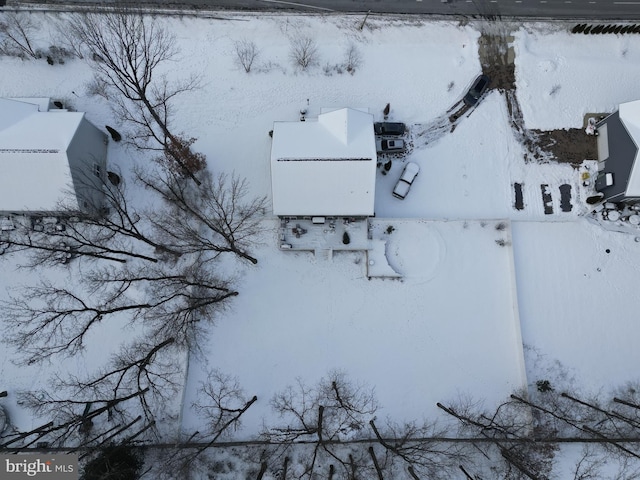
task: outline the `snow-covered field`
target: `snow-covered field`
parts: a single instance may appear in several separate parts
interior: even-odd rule
[[[422,171],[405,202],[394,199],[389,193],[403,166],[396,161],[388,175],[378,175],[375,208],[379,226],[394,225],[387,248],[390,261],[405,277],[401,280],[366,279],[363,254],[335,254],[331,261],[314,258],[312,254],[282,252],[276,247],[276,221],[266,214],[264,243],[255,253],[260,263],[243,270],[239,297],[204,340],[205,357],[192,357],[187,377],[183,431],[197,427],[189,408],[206,365],[237,376],[247,393],[260,398],[247,414],[241,438],[255,437],[263,420],[270,421],[270,396],[299,377],[312,384],[334,367],[375,388],[383,413],[399,421],[436,415],[434,404],[468,393],[491,406],[520,386],[549,373],[537,371],[538,357],[563,363],[587,389],[606,389],[636,378],[640,352],[633,341],[640,333],[635,311],[639,244],[632,235],[609,232],[579,216],[586,211],[579,171],[565,164],[523,164],[523,148],[511,134],[504,97],[493,91],[454,132],[425,147],[416,136],[407,159],[419,163]],[[457,101],[480,70],[477,49],[479,33],[475,25],[371,16],[363,32],[357,28],[362,20],[347,16],[225,15],[229,21],[186,18],[163,19],[177,36],[182,53],[171,70],[171,75],[199,74],[203,88],[180,97],[174,122],[180,130],[198,139],[195,147],[207,155],[212,170],[235,171],[249,180],[255,195],[269,195],[269,131],[274,120],[295,120],[304,107],[312,118],[325,106],[368,107],[378,121],[386,104],[391,103],[390,120],[403,121],[415,130],[441,116]],[[584,113],[612,111],[618,103],[638,98],[640,36],[576,36],[541,25],[514,26],[517,90],[528,128],[566,128],[580,126]],[[65,100],[100,126],[117,124],[104,102],[85,93],[90,69],[78,59],[52,67],[43,62],[0,58],[0,96],[47,96]],[[312,35],[318,43],[319,63],[306,72],[295,70],[289,58],[289,37],[297,33]],[[253,38],[261,50],[250,75],[234,62],[233,41]],[[28,388],[30,384],[10,363],[12,353],[3,347],[0,362],[1,389]],[[335,71],[350,43],[362,53],[362,64],[352,75]],[[574,208],[568,213],[559,212],[558,185],[572,184]],[[126,173],[131,163],[131,152],[112,146],[110,160]],[[541,183],[551,186],[555,214],[545,216],[539,193]],[[1,298],[18,282],[10,263],[3,263]],[[525,209],[517,212],[513,207],[513,182],[525,184]],[[42,370],[55,372],[56,364]]]
[[[640,57],[637,37],[633,35],[573,35],[562,29],[541,24],[519,29],[515,34],[516,70],[518,94],[527,127],[537,129],[556,129],[582,127],[584,113],[605,113],[617,109],[618,104],[637,99],[635,87],[640,79],[640,71],[636,68]]]
[[[267,244],[260,252],[262,260],[257,269],[246,276],[245,289],[234,310],[219,321],[208,342],[207,363],[226,372],[235,372],[248,393],[264,400],[248,411],[244,419],[247,435],[256,431],[270,414],[268,399],[300,377],[311,383],[316,382],[331,369],[343,370],[350,377],[374,387],[382,408],[380,414],[401,422],[436,415],[435,403],[464,393],[481,391],[488,404],[500,401],[506,392],[526,385],[520,336],[509,225],[505,222],[450,222],[414,220],[378,220],[386,228],[389,224],[396,229],[388,236],[387,255],[394,267],[404,275],[403,280],[366,280],[364,256],[359,253],[335,254],[332,261],[315,259],[312,254],[294,254],[275,250],[273,244]],[[202,377],[196,368],[192,368],[190,381],[194,382]]]

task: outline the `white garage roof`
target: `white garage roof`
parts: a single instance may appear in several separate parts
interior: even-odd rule
[[[274,122],[271,156],[271,166],[273,209],[274,214],[280,216],[372,216],[374,212],[376,165],[377,160],[372,115],[355,109],[343,108],[319,115],[316,120],[289,122]]]
[[[0,211],[37,211],[56,210],[62,200],[76,201],[75,196],[67,195],[72,188],[72,180],[67,150],[85,113],[51,110],[44,110],[42,99],[33,99],[33,104],[26,99],[0,99]],[[70,208],[77,208],[77,205],[71,204]]]

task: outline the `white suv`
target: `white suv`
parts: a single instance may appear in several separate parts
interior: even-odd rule
[[[393,196],[400,199],[404,199],[408,193],[413,182],[417,176],[420,169],[416,163],[410,162],[405,165],[405,166],[401,175],[392,192]]]

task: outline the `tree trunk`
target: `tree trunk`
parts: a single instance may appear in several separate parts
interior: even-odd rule
[[[370,446],[368,450],[373,462],[378,478],[378,480],[384,480],[381,468],[380,467],[376,457],[375,452],[372,446]]]

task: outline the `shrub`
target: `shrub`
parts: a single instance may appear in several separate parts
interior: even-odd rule
[[[346,71],[352,75],[355,73],[356,69],[360,67],[362,63],[362,55],[360,51],[356,45],[351,42],[347,47],[345,54],[345,61],[344,63]]]
[[[97,457],[87,463],[84,469],[82,480],[95,480],[108,478],[114,480],[138,480],[143,463],[143,460],[140,454],[134,449],[126,445],[110,445],[100,451]]]
[[[304,70],[317,63],[318,59],[317,46],[315,40],[308,36],[298,34],[290,38],[290,56],[295,66],[297,66]]]
[[[112,139],[116,142],[122,141],[121,140],[122,138],[120,133],[118,131],[111,127],[107,125],[105,127],[111,136]]]
[[[536,386],[538,391],[543,393],[553,391],[553,387],[551,385],[550,381],[546,380],[540,380],[536,381]]]
[[[194,174],[202,170],[206,167],[206,157],[201,153],[195,152],[191,149],[191,145],[195,142],[195,138],[188,138],[176,137],[176,143],[168,142],[162,155],[156,159],[159,164],[173,172],[180,177],[186,177]]]
[[[237,59],[238,64],[243,68],[246,73],[250,72],[254,62],[259,54],[259,50],[255,42],[248,40],[245,39],[234,42],[234,48]]]

